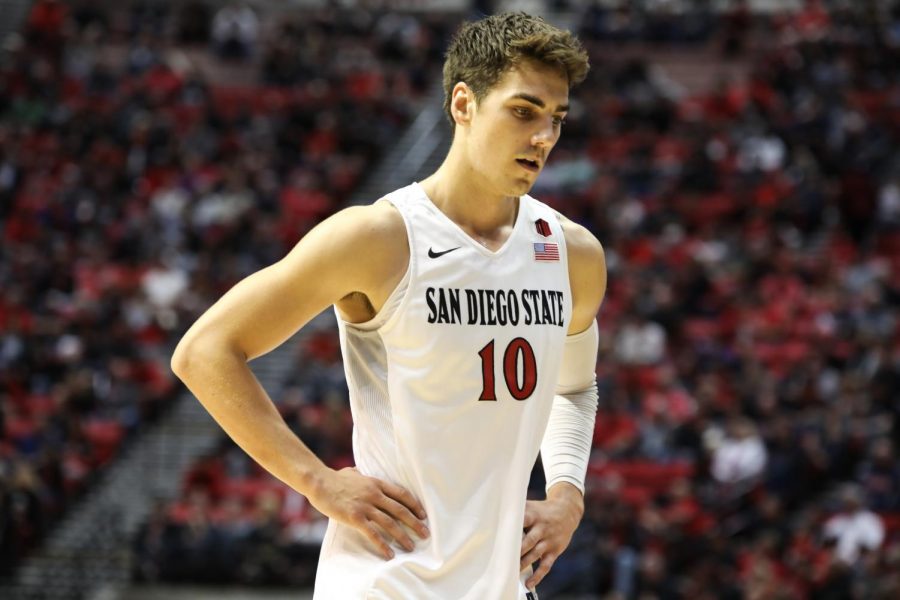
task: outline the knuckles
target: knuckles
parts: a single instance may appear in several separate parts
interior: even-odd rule
[[[365,513],[362,509],[358,508],[354,508],[349,511],[348,516],[351,520],[356,523],[360,523],[365,521]]]

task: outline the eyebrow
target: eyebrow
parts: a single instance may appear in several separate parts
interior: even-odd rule
[[[513,99],[519,99],[524,100],[537,106],[540,108],[544,108],[546,104],[543,100],[538,97],[525,93],[517,93],[512,96]],[[555,112],[568,112],[570,107],[569,103],[557,107]]]

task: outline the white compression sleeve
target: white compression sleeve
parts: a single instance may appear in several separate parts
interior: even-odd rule
[[[541,452],[547,491],[555,484],[564,481],[574,484],[583,494],[588,461],[591,450],[598,399],[595,370],[599,340],[598,326],[595,322],[583,332],[567,337],[564,348],[557,387],[548,424],[541,447]]]

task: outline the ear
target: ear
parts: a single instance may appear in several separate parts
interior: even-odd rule
[[[457,82],[453,88],[451,94],[450,110],[453,118],[457,125],[462,125],[470,122],[475,110],[475,94],[467,84],[463,82]]]

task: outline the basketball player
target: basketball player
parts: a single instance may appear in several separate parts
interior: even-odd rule
[[[537,598],[534,588],[568,544],[583,512],[583,488],[597,399],[594,375],[598,340],[595,318],[605,291],[606,275],[603,248],[589,232],[527,195],[559,137],[568,108],[569,88],[585,78],[587,55],[573,35],[520,12],[490,17],[462,26],[449,48],[444,68],[445,109],[455,131],[446,162],[432,175],[370,205],[345,209],[311,230],[284,259],[237,284],[201,317],[180,342],[172,360],[173,368],[230,436],[266,469],[301,493],[330,520],[318,567],[315,597],[322,600],[367,598],[481,600]],[[280,344],[331,304],[336,309],[354,424],[355,469],[330,470],[290,431],[246,364]],[[547,500],[526,502],[527,482],[540,449],[547,478]]]

